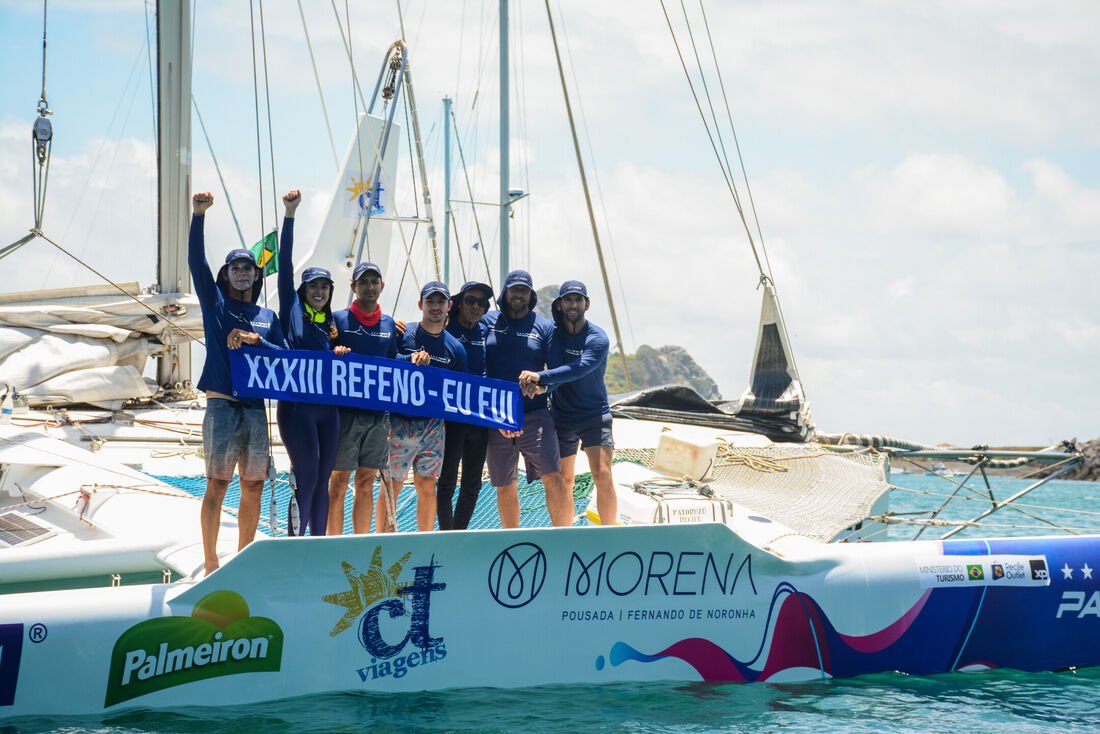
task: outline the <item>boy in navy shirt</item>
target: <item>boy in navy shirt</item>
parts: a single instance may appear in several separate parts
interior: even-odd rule
[[[417,497],[417,531],[430,531],[435,527],[436,511],[436,482],[442,462],[445,439],[444,419],[404,415],[393,412],[390,416],[390,453],[387,475],[392,491],[389,498],[394,499],[412,466]],[[432,281],[423,286],[418,305],[421,310],[421,321],[407,329],[398,344],[398,358],[420,366],[432,366],[462,372],[467,372],[467,358],[462,344],[445,329],[450,302],[450,293],[444,283]],[[390,500],[380,496],[380,505]]]
[[[263,485],[269,470],[269,441],[267,413],[262,399],[234,397],[228,351],[244,345],[263,348],[286,348],[282,330],[274,311],[256,305],[262,286],[262,273],[249,250],[241,249],[230,251],[215,280],[206,258],[204,235],[205,212],[214,202],[209,191],[193,195],[193,216],[189,233],[188,264],[203,316],[206,357],[197,388],[206,392],[207,406],[203,422],[203,444],[207,481],[200,514],[204,551],[204,570],[208,574],[220,566],[216,549],[222,503],[235,470],[239,473],[241,496],[238,509],[239,550],[253,541],[258,526]]]
[[[389,422],[386,412],[341,406],[339,410],[340,428],[336,461],[330,478],[327,535],[338,535],[343,532],[345,497],[351,475],[355,471],[355,485],[352,514],[353,531],[358,534],[369,533],[375,506],[373,496],[374,477],[387,465]],[[355,299],[349,308],[332,313],[338,334],[334,344],[350,348],[353,353],[389,358],[395,358],[398,334],[394,320],[383,313],[378,302],[384,286],[381,269],[373,263],[361,263],[353,270],[351,286]],[[378,531],[385,529],[384,514],[379,503],[375,526]]]
[[[553,340],[547,351],[547,370],[521,373],[519,380],[522,388],[530,392],[540,387],[552,390],[550,410],[554,418],[560,451],[562,472],[566,488],[571,493],[574,484],[576,455],[579,445],[585,451],[597,491],[597,505],[601,525],[616,524],[617,502],[611,473],[613,454],[612,420],[604,379],[610,342],[605,332],[585,318],[590,305],[585,285],[578,280],[564,282],[552,307],[556,327]]]

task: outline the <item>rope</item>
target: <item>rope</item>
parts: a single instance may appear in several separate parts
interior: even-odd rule
[[[661,6],[680,61],[691,92],[713,150],[719,163],[724,179],[735,204],[736,208],[749,240],[750,246],[762,280],[766,278],[771,283],[770,277],[766,274],[742,208],[736,193],[736,189],[723,164],[716,145],[691,78],[665,6],[664,0],[661,0]]]
[[[320,82],[314,55],[301,1],[302,0],[298,0],[297,3],[313,72],[320,99],[323,115],[332,153],[338,174],[340,171],[340,165],[338,155],[335,147],[333,135],[324,99],[322,87]]]
[[[478,218],[476,205],[471,204],[471,211],[474,221],[479,243],[479,247],[486,270],[487,284],[495,291],[492,281],[492,270],[489,265],[486,250],[486,246]],[[457,134],[458,124],[452,108],[451,114],[456,130],[455,141],[457,146],[470,202],[474,201],[473,191],[461,141],[461,136]]]
[[[103,280],[124,295],[140,305],[159,319],[166,321],[170,326],[199,344],[205,346],[204,340],[187,330],[172,319],[152,308],[106,276],[48,237],[38,228],[31,229],[32,234],[40,237],[74,260],[79,264]]]
[[[273,148],[272,116],[271,112],[269,79],[268,74],[268,64],[266,56],[266,36],[264,24],[263,5],[263,0],[258,0],[261,32],[261,44],[265,90],[265,101],[267,117],[269,148],[269,155],[271,170],[271,181],[273,201],[273,216],[276,220],[276,229],[277,227],[279,197],[277,191],[275,163]],[[266,299],[266,277],[265,279],[265,301]]]
[[[242,248],[247,248],[247,246],[226,185],[209,136],[205,127],[203,119],[195,98],[192,93],[191,100],[205,140],[213,162],[218,179],[226,198],[227,204],[241,244]]]

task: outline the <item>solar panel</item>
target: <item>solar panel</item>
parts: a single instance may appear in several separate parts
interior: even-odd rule
[[[34,520],[24,514],[14,511],[0,514],[0,546],[12,547],[33,542],[56,533],[53,529]]]

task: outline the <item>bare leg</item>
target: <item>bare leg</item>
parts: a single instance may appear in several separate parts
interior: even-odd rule
[[[238,507],[239,551],[243,549],[254,540],[258,526],[264,485],[264,480],[240,480],[241,495]]]
[[[414,484],[417,496],[417,528],[418,532],[433,531],[435,526],[437,504],[436,497],[436,477],[414,475]]]
[[[566,490],[565,484],[561,471],[548,473],[540,477],[545,487],[547,507],[550,514],[552,525],[557,526],[572,526],[574,514],[574,506],[571,493]]]
[[[617,495],[613,484],[612,473],[612,465],[614,450],[613,446],[591,446],[584,449],[590,466],[597,494],[597,508],[599,513],[601,525],[613,525],[617,523]],[[565,462],[563,458],[562,465],[564,474]]]
[[[518,497],[518,480],[506,486],[496,487],[498,511],[500,516],[502,528],[518,528],[520,519],[520,509]]]
[[[560,462],[561,472],[564,486],[567,492],[572,493],[575,482],[575,470],[576,454],[560,457]]]
[[[357,534],[370,534],[371,517],[374,511],[373,488],[374,480],[378,473],[378,469],[359,466],[355,474],[355,485],[352,515],[353,531]]]
[[[203,498],[200,513],[201,528],[204,552],[204,571],[208,575],[220,566],[216,549],[221,520],[221,508],[230,480],[224,480],[208,478],[206,489]]]
[[[344,519],[344,509],[346,493],[351,476],[351,472],[333,470],[330,476],[329,489],[329,511],[326,529],[326,535],[339,535],[343,533]]]

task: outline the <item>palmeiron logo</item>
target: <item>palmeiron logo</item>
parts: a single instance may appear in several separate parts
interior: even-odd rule
[[[114,644],[104,706],[109,706],[157,691],[200,680],[247,672],[280,671],[284,632],[273,620],[263,617],[251,617],[246,600],[234,591],[220,590],[207,595],[196,603],[189,617],[162,617],[143,621],[126,630]]]

